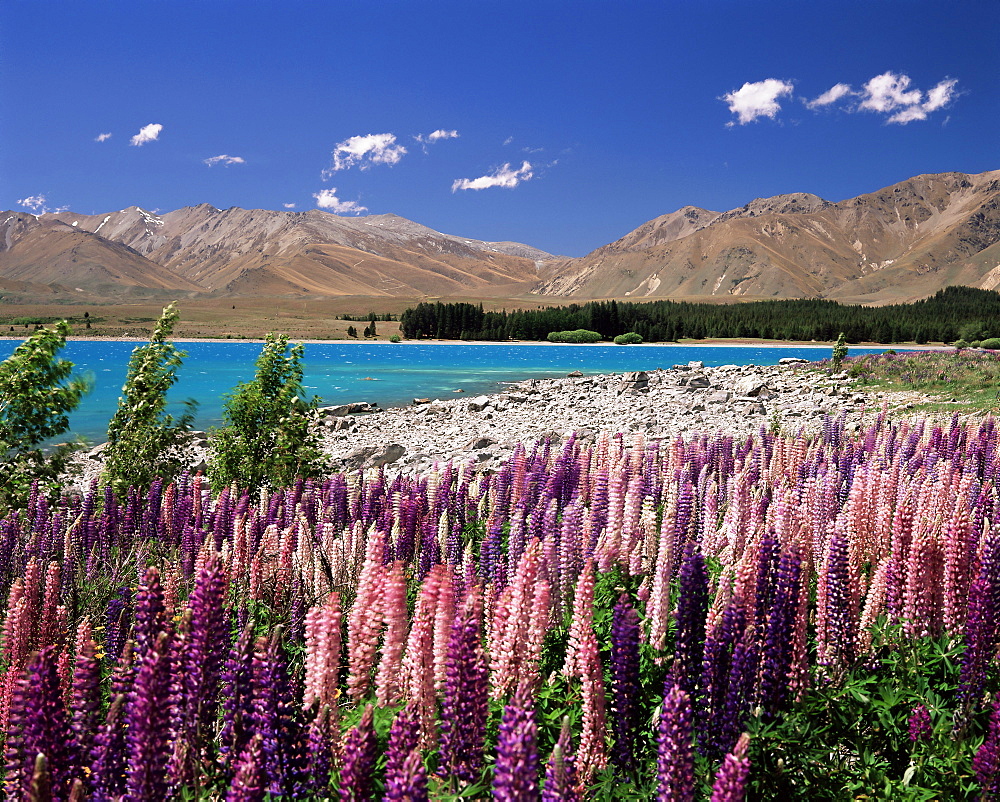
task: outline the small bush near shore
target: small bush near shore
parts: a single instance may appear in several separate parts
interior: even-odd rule
[[[601,335],[597,332],[584,329],[576,329],[578,330],[553,332],[549,333],[547,338],[549,342],[558,343],[596,343],[603,339]]]
[[[638,334],[634,332],[630,332],[625,334],[619,335],[614,338],[613,342],[618,345],[640,344],[643,342],[643,338]]]

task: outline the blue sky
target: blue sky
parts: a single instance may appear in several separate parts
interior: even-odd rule
[[[688,204],[724,211],[759,197],[805,190],[836,202],[923,173],[954,171],[973,173],[1000,168],[1000,3],[990,2],[635,2],[440,0],[421,2],[151,0],[4,0],[0,28],[0,208],[100,213],[134,205],[163,212],[188,205],[398,214],[441,231],[482,239],[522,241],[555,253],[583,255],[652,218]]]

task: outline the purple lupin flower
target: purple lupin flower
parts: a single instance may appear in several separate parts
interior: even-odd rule
[[[692,711],[689,695],[678,685],[673,685],[668,678],[669,687],[665,694],[659,719],[657,772],[658,782],[657,802],[691,802],[694,798],[694,759]]]
[[[254,735],[246,745],[235,762],[235,774],[226,796],[226,802],[261,802],[265,799],[267,791],[262,782],[261,762],[262,756],[260,735]]]
[[[622,594],[614,609],[611,633],[611,661],[612,675],[614,748],[612,754],[613,762],[620,771],[630,775],[637,770],[636,745],[641,724],[641,711],[639,703],[641,696],[639,654],[640,624],[638,614],[630,603],[627,594]]]
[[[781,553],[778,569],[778,575],[772,607],[768,614],[761,659],[758,698],[758,703],[769,717],[774,715],[781,709],[788,697],[788,682],[793,656],[793,635],[799,600],[799,575],[801,562],[797,554],[791,551]]]
[[[167,624],[165,616],[164,595],[160,582],[159,571],[155,566],[149,566],[145,573],[142,586],[136,595],[135,606],[135,621],[133,635],[137,652],[142,655],[154,644],[159,633]]]
[[[28,794],[34,773],[36,756],[42,754],[46,756],[52,791],[59,797],[65,796],[70,784],[74,749],[62,702],[53,646],[31,656],[12,698],[5,754],[6,766],[6,785],[9,799]]]
[[[445,672],[446,676],[441,709],[441,737],[439,755],[440,763],[439,772],[445,778],[453,778],[461,787],[478,781],[483,768],[484,746],[488,713],[488,675],[481,642],[478,615],[467,613],[455,620],[447,652]]]
[[[979,799],[994,799],[1000,792],[1000,701],[994,702],[986,738],[978,750],[973,760],[973,768],[982,793]]]
[[[131,616],[132,598],[130,589],[126,587],[121,587],[117,596],[108,601],[106,614],[105,653],[110,661],[117,661],[120,657],[131,627]]]
[[[223,724],[219,737],[220,753],[225,763],[232,764],[243,752],[250,738],[250,723],[252,704],[254,643],[252,622],[246,622],[240,637],[230,650],[225,662],[222,678],[223,684],[222,694]]]
[[[78,751],[80,765],[89,765],[94,741],[100,725],[101,689],[101,665],[96,656],[96,644],[88,637],[81,645],[75,659],[69,699],[70,725]]]
[[[537,728],[534,710],[530,702],[531,694],[527,683],[522,683],[504,710],[499,729],[493,787],[493,799],[503,802],[526,802],[539,799],[539,776],[540,764],[537,747]]]
[[[187,772],[178,770],[178,774],[188,775],[194,772],[213,736],[214,723],[217,716],[219,691],[224,659],[224,647],[229,641],[229,627],[224,606],[228,583],[225,570],[218,557],[210,557],[200,573],[189,601],[190,625],[180,649],[178,669],[182,679],[178,684],[178,740],[183,740],[189,765]]]
[[[253,680],[251,724],[253,732],[261,735],[262,762],[262,778],[269,793],[273,795],[283,794],[293,797],[301,790],[305,779],[305,758],[301,724],[297,717],[297,707],[294,703],[286,660],[280,645],[281,629],[277,628],[270,640],[259,637],[253,659]]]
[[[169,738],[171,712],[170,699],[170,681],[171,675],[169,655],[170,637],[167,633],[160,633],[153,647],[142,656],[132,691],[127,701],[125,716],[129,757],[126,786],[126,799],[134,802],[165,797],[167,793],[166,769],[170,755]]]
[[[750,762],[746,755],[749,742],[749,737],[745,732],[738,740],[732,751],[726,755],[716,775],[712,791],[711,802],[744,802],[746,790],[746,782],[749,774]]]
[[[703,555],[695,545],[689,543],[680,573],[680,585],[676,616],[677,628],[674,659],[671,670],[673,681],[683,689],[689,698],[696,698],[700,692],[700,679],[704,652],[705,628],[708,606],[708,577]]]
[[[979,572],[969,591],[967,624],[965,634],[965,649],[962,655],[957,698],[968,710],[982,697],[988,665],[995,654],[1000,636],[1000,556],[1000,529],[994,528],[985,535]]]
[[[928,709],[925,704],[920,704],[914,707],[908,720],[908,732],[911,742],[916,743],[930,740],[932,732],[932,724],[930,714]]]
[[[329,706],[323,705],[318,711],[309,727],[307,735],[307,772],[311,792],[319,799],[328,795],[333,764],[333,734],[331,730],[331,711]]]
[[[345,740],[343,763],[340,774],[340,799],[344,802],[365,802],[372,798],[373,773],[378,754],[378,741],[373,726],[373,707],[368,703],[357,725],[350,730]]]
[[[545,780],[542,792],[542,802],[580,802],[580,796],[576,788],[577,782],[575,767],[575,761],[571,748],[571,739],[569,719],[567,715],[563,720],[560,736],[554,747],[546,766]]]
[[[384,802],[417,802],[428,799],[426,769],[423,763],[420,747],[420,716],[419,709],[411,703],[398,713],[389,732],[385,778],[385,794],[383,798]]]
[[[125,754],[126,747],[123,715],[125,704],[125,694],[117,694],[113,698],[104,723],[95,738],[91,771],[92,800],[110,800],[120,798],[124,790],[126,765]]]
[[[702,680],[703,695],[697,714],[699,723],[697,727],[699,752],[706,756],[717,756],[723,754],[732,742],[733,735],[723,736],[727,697],[730,689],[730,681],[736,647],[746,628],[746,609],[740,599],[735,599],[726,607],[721,620],[712,636],[706,638],[703,661]]]

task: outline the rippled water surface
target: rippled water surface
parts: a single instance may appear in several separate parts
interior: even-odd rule
[[[650,345],[638,346],[586,345],[324,343],[305,346],[305,383],[310,393],[320,396],[324,405],[365,400],[386,407],[410,403],[415,397],[450,398],[459,389],[470,395],[498,390],[504,382],[563,375],[574,370],[594,374],[657,369],[698,359],[711,366],[730,364],[776,364],[781,357],[797,356],[813,360],[828,357],[831,347],[759,347]],[[192,398],[198,401],[197,427],[204,429],[221,422],[224,397],[237,383],[252,378],[254,362],[261,349],[260,343],[224,342],[180,344],[187,354],[170,399]],[[78,370],[92,373],[95,387],[71,418],[72,431],[101,442],[119,396],[133,342],[73,341],[60,354],[74,362]],[[0,341],[0,359],[7,357],[17,345],[17,341]],[[851,354],[872,353],[879,349],[851,349]]]

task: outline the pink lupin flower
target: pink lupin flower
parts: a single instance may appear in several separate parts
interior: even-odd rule
[[[538,661],[549,621],[550,585],[541,572],[541,544],[536,540],[528,547],[519,563],[513,583],[501,593],[492,629],[490,647],[490,662],[493,697],[499,699],[506,695],[519,680],[537,677]]]
[[[341,662],[341,626],[342,616],[339,593],[332,592],[324,604],[312,607],[305,617],[305,675],[303,701],[304,710],[316,705],[321,709],[327,705],[333,710],[337,709],[339,692],[338,681]]]
[[[357,702],[366,695],[371,683],[371,672],[374,665],[383,618],[381,586],[385,575],[382,559],[384,540],[383,535],[377,533],[370,536],[364,565],[359,577],[355,601],[348,618],[348,695]]]
[[[420,734],[420,740],[423,748],[429,748],[437,741],[436,722],[437,709],[435,687],[435,643],[435,612],[441,587],[441,579],[445,574],[445,566],[438,565],[431,569],[421,586],[402,662],[402,680],[406,697],[415,708]]]
[[[649,600],[646,607],[646,618],[648,622],[647,640],[654,649],[661,651],[666,650],[666,641],[670,618],[670,598],[675,557],[674,528],[674,516],[677,498],[674,487],[666,501],[660,529]]]
[[[36,648],[43,648],[58,642],[61,635],[58,625],[59,613],[59,603],[61,572],[59,564],[53,560],[49,565],[46,571],[44,590],[40,619],[38,623],[38,635],[36,643]]]
[[[407,613],[407,591],[402,562],[398,560],[392,563],[384,580],[381,606],[386,628],[382,648],[382,655],[376,677],[376,697],[380,707],[397,704],[400,700],[402,692],[401,673],[401,662],[409,623]]]
[[[593,562],[588,561],[578,579],[574,596],[573,611],[568,634],[565,659],[562,674],[568,678],[580,677],[583,671],[579,655],[586,636],[587,629],[592,621],[594,585],[595,581]]]
[[[605,769],[608,759],[606,743],[607,733],[606,698],[603,667],[596,637],[593,631],[592,624],[588,621],[577,656],[577,661],[580,669],[582,702],[582,729],[580,745],[578,752],[578,781],[582,787],[588,785],[594,772]]]
[[[969,590],[972,580],[975,545],[971,522],[967,510],[956,510],[951,520],[945,522],[943,529],[944,553],[943,621],[946,632],[953,637],[960,637],[964,629],[967,614]]]

